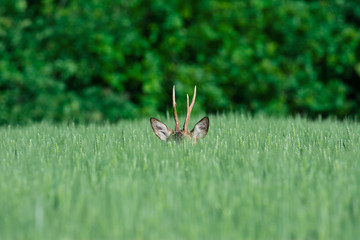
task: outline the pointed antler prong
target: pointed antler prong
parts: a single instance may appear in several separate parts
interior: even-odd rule
[[[175,132],[179,131],[180,129],[180,127],[177,114],[176,109],[175,93],[175,84],[173,87],[173,93],[172,97],[173,101],[173,110],[175,122]]]
[[[189,103],[189,95],[187,93],[187,109],[188,111]]]
[[[190,106],[191,110],[192,109],[195,102],[196,94],[196,84],[194,88],[194,93],[191,105]]]
[[[194,88],[194,93],[191,104],[189,106],[189,96],[187,93],[187,112],[185,121],[184,126],[184,131],[187,132],[188,132],[188,126],[190,118],[191,112],[195,102],[196,94],[196,84]]]

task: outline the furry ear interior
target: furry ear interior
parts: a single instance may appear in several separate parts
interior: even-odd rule
[[[207,117],[205,117],[199,121],[194,127],[192,131],[191,130],[193,140],[196,141],[201,138],[203,138],[207,135],[209,126],[209,118]]]
[[[154,118],[150,118],[150,122],[153,130],[154,132],[158,138],[164,141],[166,141],[171,134],[172,132],[172,130],[168,128],[165,124],[158,120]]]

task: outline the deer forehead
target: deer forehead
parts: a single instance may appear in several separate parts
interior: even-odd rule
[[[175,131],[174,130],[173,135],[183,135],[188,136],[189,135],[190,137],[191,133],[190,132],[183,130],[179,130],[181,131]]]
[[[179,141],[177,140],[182,140],[184,137],[191,138],[191,133],[187,132],[183,130],[179,130],[181,131],[174,132],[172,135],[172,140]]]

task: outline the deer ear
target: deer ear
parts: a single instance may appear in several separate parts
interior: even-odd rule
[[[207,135],[208,130],[209,126],[209,118],[207,117],[205,117],[202,119],[197,123],[196,124],[191,132],[193,140],[197,141],[198,139],[203,138]]]
[[[153,130],[154,132],[158,138],[164,141],[166,141],[171,134],[172,132],[172,130],[168,128],[165,124],[158,120],[154,118],[150,118],[150,122]]]

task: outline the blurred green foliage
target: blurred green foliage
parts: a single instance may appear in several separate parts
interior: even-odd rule
[[[360,116],[360,6],[356,0],[316,0],[312,1],[250,0],[241,1],[201,0],[197,1],[183,0],[90,0],[86,1],[64,0],[2,0],[0,4],[0,124],[19,123],[29,120],[82,121],[116,121],[121,118],[153,115],[157,112],[166,112],[171,106],[171,91],[173,83],[177,86],[178,111],[184,115],[186,101],[185,94],[191,93],[194,85],[198,85],[198,96],[195,111],[215,112],[224,110],[258,112],[280,115],[300,113],[311,117],[333,115],[340,117],[349,116]]]

